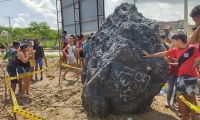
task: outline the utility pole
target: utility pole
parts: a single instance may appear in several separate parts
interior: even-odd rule
[[[136,0],[134,0],[134,6],[136,6]]]
[[[9,22],[9,26],[11,29],[11,17],[8,17]]]
[[[11,17],[8,16],[7,19],[8,17],[9,26],[8,39],[9,46],[10,48],[11,36]]]
[[[187,36],[188,34],[188,0],[184,0],[184,31]]]

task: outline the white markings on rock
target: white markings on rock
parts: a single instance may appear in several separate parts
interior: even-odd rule
[[[125,70],[123,71],[115,71],[116,79],[115,85],[116,89],[119,89],[119,86],[122,86],[122,90],[121,88],[119,97],[123,100],[122,101],[126,103],[127,102],[134,100],[136,98],[132,98],[136,95],[130,95],[133,94],[141,94],[145,92],[145,90],[149,83],[151,79],[151,76],[142,72],[136,70],[132,68],[125,66],[124,65]]]

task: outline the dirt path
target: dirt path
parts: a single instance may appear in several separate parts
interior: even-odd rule
[[[94,118],[88,118],[81,104],[81,97],[82,85],[80,81],[73,77],[73,73],[70,72],[66,77],[69,81],[63,80],[61,82],[61,87],[59,87],[58,83],[59,68],[55,67],[56,68],[49,69],[48,71],[44,72],[44,80],[35,81],[34,83],[31,83],[31,87],[30,91],[32,94],[30,97],[26,98],[22,98],[18,96],[17,97],[18,101],[22,108],[26,110],[35,114],[40,115],[47,119],[48,120],[56,120],[54,119],[61,120],[97,120]],[[125,120],[129,117],[131,117],[135,120],[177,120],[179,119],[174,112],[170,109],[168,109],[164,108],[164,104],[165,98],[164,96],[156,96],[152,105],[151,110],[147,113],[139,115],[134,114],[130,115],[123,115],[119,116],[111,115],[104,120]],[[0,120],[10,120],[12,119],[11,108],[10,103],[6,109],[2,106],[4,106],[3,99],[4,89],[3,78],[2,80],[3,75],[2,70],[0,73]],[[1,69],[6,65],[1,61],[0,60],[0,65]],[[51,58],[50,63],[54,63],[57,59],[52,59]],[[16,116],[20,120],[24,120],[22,117]]]

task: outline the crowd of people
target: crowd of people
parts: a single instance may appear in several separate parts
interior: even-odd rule
[[[20,42],[13,42],[13,44],[11,48],[9,48],[5,55],[3,59],[8,59],[7,70],[8,73],[10,77],[21,76],[25,76],[17,80],[17,79],[11,81],[11,87],[14,92],[16,91],[16,89],[17,83],[19,87],[18,92],[21,95],[26,96],[30,95],[29,88],[31,79],[33,82],[33,76],[27,76],[27,73],[34,72],[32,71],[37,71],[38,67],[38,65],[41,70],[43,65],[43,60],[41,59],[45,58],[44,53],[43,47],[40,44],[39,40],[37,39],[32,40],[30,39],[25,39],[27,40],[23,40],[20,44]],[[42,73],[41,71],[41,75],[40,80],[44,79],[43,78]],[[37,80],[37,73],[35,76],[35,80]]]
[[[161,52],[152,54],[150,54],[145,51],[143,51],[144,53],[144,57],[147,58],[155,58],[153,57],[159,58],[164,57],[166,60],[169,66],[169,73],[167,97],[166,100],[165,107],[168,108],[170,107],[170,101],[172,96],[173,90],[175,87],[175,92],[173,101],[173,105],[178,108],[180,112],[178,115],[182,117],[182,120],[195,120],[196,118],[196,112],[192,110],[178,97],[176,93],[183,95],[186,100],[190,102],[194,105],[197,105],[196,96],[197,95],[199,95],[199,88],[200,84],[199,75],[200,51],[200,5],[197,5],[197,6],[193,8],[190,14],[190,15],[196,24],[196,27],[193,28],[193,33],[191,37],[190,37],[185,34],[181,32],[178,32],[173,35],[170,32],[170,26],[166,26],[164,35],[162,36],[164,45],[166,47],[166,51]]]
[[[25,76],[29,73],[43,69],[43,60],[45,63],[47,67],[47,60],[45,56],[43,47],[40,45],[40,41],[37,39],[26,39],[21,42],[13,42],[12,48],[11,46],[6,53],[6,54],[3,59],[5,60],[8,59],[7,68],[7,73],[8,73],[10,77],[20,76],[24,76],[23,78],[17,79],[11,81],[11,87],[15,93],[16,91],[17,84],[19,88],[18,91],[19,95],[27,96],[31,93],[29,91],[30,81],[35,82],[33,81],[38,80],[38,76],[37,73],[33,75],[29,76]],[[68,64],[75,67],[79,67],[80,68],[84,64],[84,60],[86,52],[88,52],[89,47],[88,49],[89,44],[88,40],[90,39],[93,34],[93,33],[89,35],[82,35],[76,36],[72,35],[68,36],[66,31],[64,31],[62,36],[61,43],[62,58],[61,59],[63,63]],[[66,68],[62,77],[66,81],[65,77],[69,70],[76,73],[76,77],[79,78],[80,74],[80,70],[76,70],[68,68]],[[41,70],[40,79],[41,80],[43,80],[43,73]],[[33,76],[35,76],[35,79],[33,79]]]

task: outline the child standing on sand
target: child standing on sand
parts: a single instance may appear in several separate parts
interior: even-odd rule
[[[71,37],[70,36],[68,42],[69,44],[63,49],[63,53],[67,56],[68,60],[68,64],[72,66],[76,67],[75,58],[75,53],[76,47],[74,45],[74,39]],[[67,69],[66,70],[63,75],[63,79],[65,79],[66,74],[68,73],[70,69],[69,68]],[[78,78],[79,76],[79,71],[76,72],[77,76]],[[65,52],[68,51],[68,54]]]

